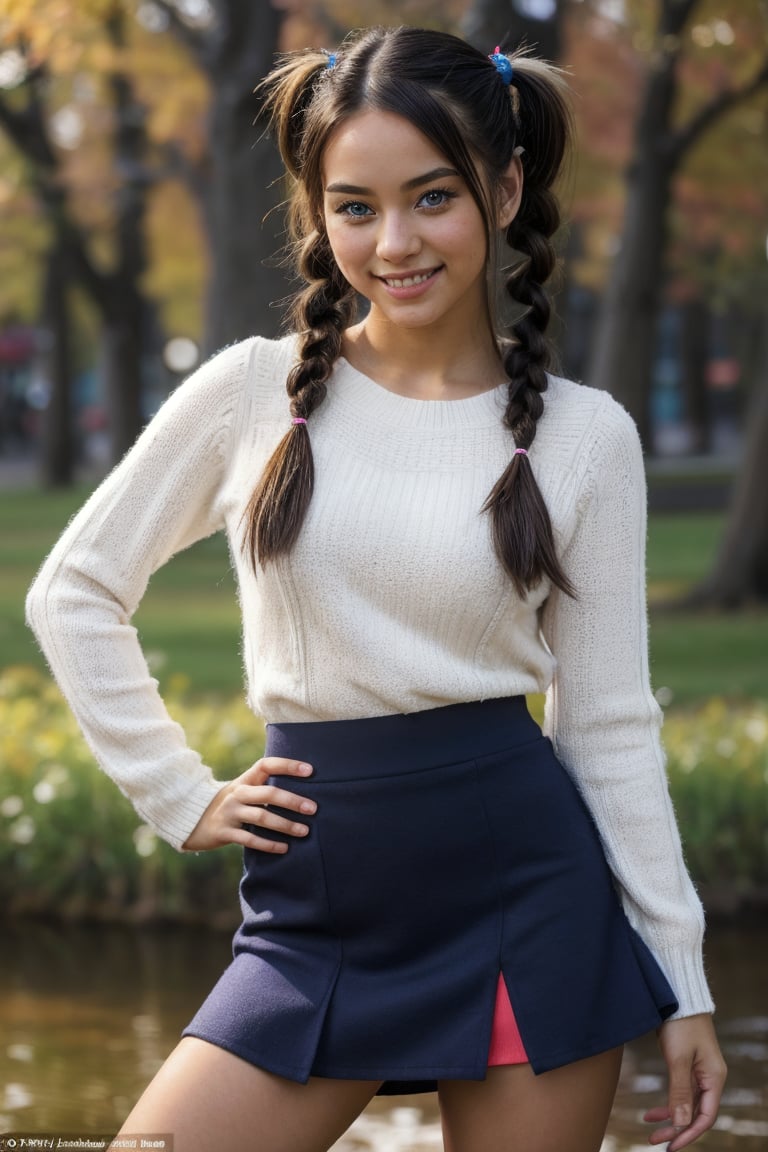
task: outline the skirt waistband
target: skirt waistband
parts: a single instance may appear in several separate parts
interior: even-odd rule
[[[315,769],[314,779],[326,782],[396,774],[427,769],[474,759],[541,739],[541,731],[527,710],[526,699],[523,695],[455,704],[416,712],[358,719],[267,724],[265,755],[307,760]]]

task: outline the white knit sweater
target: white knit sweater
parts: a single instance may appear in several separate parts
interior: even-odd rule
[[[250,704],[270,722],[345,719],[416,711],[456,702],[547,691],[545,730],[592,811],[628,917],[654,953],[678,995],[681,1015],[712,1011],[701,960],[702,909],[686,871],[666,781],[658,708],[649,686],[644,585],[645,491],[643,464],[635,426],[609,395],[552,377],[530,459],[551,515],[561,560],[579,595],[575,601],[544,583],[521,601],[495,556],[482,503],[510,457],[511,438],[501,421],[504,388],[460,400],[422,401],[392,393],[339,360],[325,400],[309,421],[317,487],[293,554],[254,576],[241,553],[242,512],[261,470],[290,421],[284,381],[294,356],[295,341],[254,338],[224,349],[195,372],[169,399],[133,448],[77,515],[45,562],[27,598],[28,619],[96,757],[146,821],[174,846],[180,847],[221,785],[168,716],[129,622],[153,572],[177,552],[220,529],[226,529],[238,578]]]

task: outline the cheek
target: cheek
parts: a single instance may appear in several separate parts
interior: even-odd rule
[[[442,242],[445,250],[452,253],[456,257],[463,257],[468,264],[484,266],[486,257],[487,243],[485,231],[481,221],[477,220],[472,214],[462,218],[456,217],[443,229]]]
[[[349,280],[349,271],[354,275],[355,270],[370,256],[370,241],[365,234],[367,230],[362,226],[351,226],[347,224],[328,221],[326,226],[328,238],[337,265]]]

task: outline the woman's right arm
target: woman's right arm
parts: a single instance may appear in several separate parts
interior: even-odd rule
[[[152,573],[173,555],[224,526],[220,497],[229,457],[231,433],[248,374],[250,357],[259,340],[249,340],[224,349],[203,365],[172,394],[116,469],[108,476],[69,525],[40,570],[27,596],[27,619],[97,760],[131,801],[141,817],[176,848],[181,847],[223,786],[187,743],[182,730],[168,715],[130,623]]]

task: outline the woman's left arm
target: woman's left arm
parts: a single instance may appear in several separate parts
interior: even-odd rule
[[[723,1080],[723,1065],[709,1015],[714,1009],[702,966],[703,909],[685,867],[679,834],[671,802],[660,735],[662,714],[650,688],[645,587],[646,492],[643,458],[635,424],[619,405],[605,394],[581,451],[582,472],[576,522],[561,560],[576,590],[576,600],[554,590],[542,611],[542,633],[556,660],[555,678],[547,697],[544,729],[592,813],[628,918],[654,954],[675,992],[680,1008],[659,1032],[670,1073],[670,1107],[679,1106],[683,1081],[688,1085],[686,1104],[696,1116],[691,1140],[712,1123]],[[709,1086],[694,1089],[702,1069]]]

